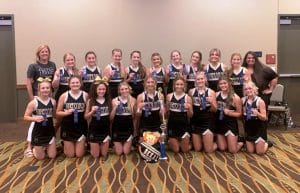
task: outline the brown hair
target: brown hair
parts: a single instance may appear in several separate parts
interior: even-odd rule
[[[142,79],[144,79],[146,75],[146,71],[144,66],[139,60],[138,67],[139,67],[138,72],[140,75]],[[139,55],[141,58],[141,52],[136,50],[134,51],[132,51],[130,55],[130,57],[131,59],[134,53],[140,54]]]
[[[108,84],[107,84],[104,82],[95,81],[91,86],[91,88],[89,93],[90,103],[89,101],[90,107],[91,107],[95,105],[96,105],[96,101],[98,96],[97,93],[97,89],[99,86],[100,85],[104,85],[106,89],[106,91],[104,97],[106,102],[108,102],[109,109],[111,112],[111,103],[109,88]]]
[[[193,54],[196,53],[199,55],[199,62],[197,64],[197,70],[200,71],[202,70],[202,64],[201,66],[202,57],[202,53],[201,52],[196,50],[197,51],[193,51],[191,55],[191,58]]]
[[[226,99],[225,103],[228,107],[229,106],[233,104],[233,98],[235,93],[233,88],[232,86],[232,82],[230,78],[229,79],[229,74],[225,73],[227,74],[223,74],[219,79],[218,83],[223,80],[225,80],[228,84],[228,97]],[[218,89],[220,90],[219,86],[218,84]]]
[[[85,61],[87,59],[88,55],[92,54],[96,57],[94,58],[97,58],[97,56],[94,51],[88,51],[85,55]]]

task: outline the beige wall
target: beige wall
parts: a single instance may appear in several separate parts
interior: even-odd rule
[[[151,52],[161,52],[166,65],[169,61],[169,54],[171,50],[178,49],[182,52],[184,62],[188,62],[192,50],[200,50],[204,55],[203,63],[207,62],[208,50],[214,47],[222,49],[222,60],[227,63],[232,52],[239,52],[243,55],[247,50],[260,50],[264,53],[277,53],[277,18],[278,10],[284,12],[292,7],[284,0],[253,0],[249,1],[243,0],[232,0],[228,1],[222,0],[106,0],[28,0],[24,1],[16,0],[1,0],[0,13],[14,14],[15,22],[16,55],[17,67],[17,84],[25,83],[27,65],[33,61],[36,48],[40,44],[49,44],[52,50],[52,59],[58,66],[62,66],[62,57],[64,53],[71,52],[76,55],[78,66],[82,66],[84,61],[84,53],[89,50],[94,50],[98,55],[99,65],[103,66],[109,62],[112,48],[118,47],[124,50],[123,61],[128,65],[130,52],[136,49],[142,51],[143,63],[149,65]],[[289,1],[299,5],[299,0]]]
[[[300,1],[298,0],[279,0],[279,14],[300,14]]]

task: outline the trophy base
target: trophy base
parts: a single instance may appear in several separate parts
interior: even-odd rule
[[[161,157],[160,160],[167,160],[169,158],[165,157]]]

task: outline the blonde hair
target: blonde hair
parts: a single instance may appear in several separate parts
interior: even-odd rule
[[[38,96],[40,96],[40,90],[41,84],[46,83],[48,83],[50,89],[49,98],[52,94],[52,85],[50,81],[45,79],[43,80],[42,81],[38,83]]]
[[[210,62],[210,57],[215,51],[218,55],[220,60],[221,56],[221,52],[220,49],[216,48],[214,48],[210,50],[209,53],[209,60]]]
[[[248,87],[252,88],[254,92],[254,93],[257,97],[258,93],[258,88],[255,84],[254,82],[250,81],[246,82],[245,82],[243,86],[243,95],[246,96],[245,93],[245,88]]]
[[[50,49],[48,45],[41,45],[37,48],[36,53],[36,62],[40,62],[40,56],[39,55],[42,49],[43,50],[45,47],[47,49],[49,53],[49,56],[48,61],[50,58],[50,53],[51,53]]]
[[[118,93],[120,97],[120,94],[121,96],[120,91],[121,86],[127,86],[129,90],[129,95],[127,99],[127,101],[130,113],[131,112],[133,112],[133,109],[131,109],[131,95],[132,89],[128,83],[129,82],[123,81],[121,82],[120,83],[118,87]]]

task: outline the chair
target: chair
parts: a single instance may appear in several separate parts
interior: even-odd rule
[[[290,109],[287,104],[284,100],[284,86],[278,83],[273,91],[270,101],[270,105],[268,106],[269,116],[269,124],[271,124],[277,126],[281,123],[282,123],[285,125],[285,129],[290,128],[294,125],[293,124],[292,118],[290,113]]]

